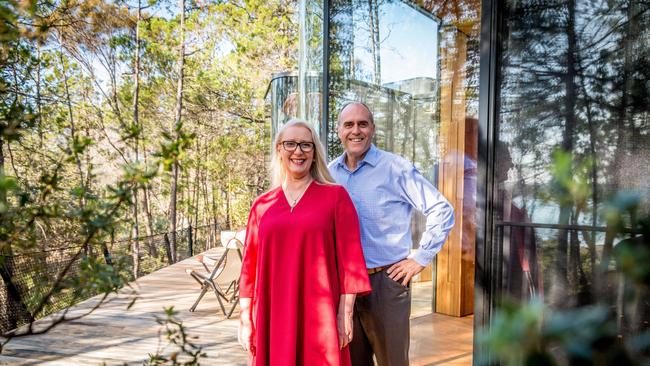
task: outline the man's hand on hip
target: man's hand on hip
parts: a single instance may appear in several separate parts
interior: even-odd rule
[[[421,272],[425,267],[421,265],[417,262],[410,258],[408,258],[394,264],[389,268],[387,269],[387,273],[392,280],[397,281],[401,281],[402,285],[407,286],[412,277]]]

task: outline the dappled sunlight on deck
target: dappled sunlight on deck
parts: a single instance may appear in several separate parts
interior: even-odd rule
[[[202,346],[207,356],[200,361],[207,365],[246,365],[246,355],[237,343],[238,309],[229,320],[223,316],[214,293],[208,292],[193,313],[188,310],[196,299],[200,291],[199,285],[184,271],[190,268],[205,271],[194,258],[190,258],[139,279],[133,286],[138,290],[139,299],[130,310],[126,310],[129,300],[126,289],[123,295],[113,296],[109,302],[87,317],[58,326],[46,334],[13,339],[0,357],[0,365],[96,365],[141,364],[157,351],[158,347],[167,345],[167,340],[158,336],[160,325],[156,323],[155,316],[164,317],[163,307],[174,306],[189,335],[197,338],[194,343]],[[457,318],[434,314],[412,318],[411,365],[471,365],[472,335],[472,317]],[[99,298],[93,298],[70,309],[71,316],[88,310]],[[219,256],[224,248],[218,248],[207,251],[212,256]],[[174,351],[169,347],[167,354]]]
[[[188,310],[200,292],[200,288],[184,270],[188,268],[203,269],[193,257],[178,263],[138,279],[134,286],[138,290],[139,298],[130,310],[126,310],[129,300],[126,295],[112,296],[111,301],[87,317],[61,325],[46,334],[13,339],[0,357],[0,364],[47,365],[98,365],[104,362],[109,365],[124,364],[141,364],[157,351],[158,347],[167,345],[167,339],[157,337],[160,327],[154,316],[164,317],[163,307],[174,306],[189,335],[198,338],[195,343],[202,346],[208,357],[203,359],[205,364],[242,365],[246,363],[246,355],[237,344],[236,333],[238,321],[236,312],[231,320],[222,316],[215,294],[208,292],[194,313]],[[71,315],[78,314],[91,307],[99,299],[93,298],[71,309]],[[218,247],[207,252],[219,256],[223,249]]]

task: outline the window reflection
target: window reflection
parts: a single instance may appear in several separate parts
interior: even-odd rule
[[[517,298],[527,298],[526,286],[520,287],[519,279],[529,269],[532,282],[543,295],[546,303],[556,307],[573,307],[592,303],[607,298],[621,318],[629,316],[616,301],[630,289],[617,282],[619,277],[609,272],[600,277],[594,269],[602,265],[603,258],[611,258],[612,249],[624,238],[606,236],[606,223],[603,219],[604,203],[619,191],[637,191],[642,197],[641,215],[650,209],[650,92],[650,3],[634,1],[519,1],[506,3],[503,24],[498,91],[498,139],[502,142],[496,152],[497,163],[495,172],[496,222],[503,222],[496,232],[497,251],[501,251],[504,266],[508,268],[500,282],[502,290]],[[615,264],[608,261],[603,268],[614,268]],[[539,278],[535,278],[532,264],[536,266]]]
[[[351,100],[362,100],[373,109],[377,126],[376,143],[380,148],[399,153],[415,163],[431,180],[434,176],[433,161],[438,160],[434,149],[437,136],[438,65],[437,58],[439,20],[430,14],[424,13],[401,1],[352,1],[335,1],[331,8],[330,74],[331,84],[330,119],[334,125],[340,105]],[[342,152],[333,124],[328,141],[328,150],[331,159]]]
[[[421,274],[421,281],[432,281],[431,293],[436,295],[435,310],[442,313],[459,316],[471,314],[473,310],[476,184],[478,125],[476,117],[477,95],[476,91],[478,62],[478,1],[471,10],[466,2],[450,2],[462,7],[451,10],[440,2],[428,2],[418,5],[406,1],[386,0],[337,0],[330,3],[330,41],[329,45],[330,97],[328,148],[329,159],[333,159],[342,153],[336,132],[337,113],[346,102],[354,100],[365,102],[373,112],[376,125],[375,144],[379,147],[405,157],[447,197],[456,209],[457,224],[436,260],[438,275],[432,267]],[[412,221],[413,242],[417,244],[424,227],[422,216],[415,214]]]

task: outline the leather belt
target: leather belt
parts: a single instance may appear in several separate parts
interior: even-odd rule
[[[382,271],[389,268],[392,264],[390,265],[382,266],[373,268],[369,268],[367,269],[368,273],[368,275],[371,275]]]

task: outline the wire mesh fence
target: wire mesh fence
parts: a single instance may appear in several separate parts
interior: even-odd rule
[[[85,246],[72,246],[12,255],[0,255],[0,332],[6,332],[28,323],[33,320],[63,309],[82,301],[99,293],[92,277],[98,274],[97,268],[103,267],[102,276],[109,276],[130,280],[153,272],[169,265],[219,245],[220,228],[216,225],[205,225],[196,227],[188,227],[172,233],[161,233],[146,237]],[[134,273],[134,250],[137,246],[139,250],[138,260],[139,268],[136,277]],[[175,233],[176,251],[172,250]],[[97,283],[108,280],[102,277]]]

